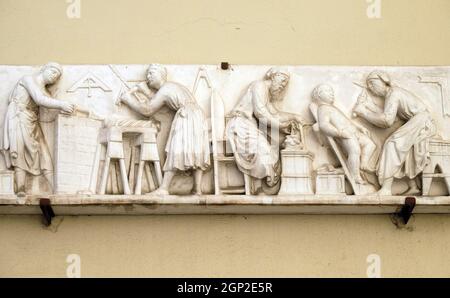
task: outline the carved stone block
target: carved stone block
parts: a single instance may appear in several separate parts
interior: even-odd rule
[[[342,169],[335,169],[334,171],[318,170],[316,174],[316,194],[328,194],[341,195],[345,195],[345,177],[344,173]]]
[[[14,194],[14,173],[13,171],[3,170],[4,171],[0,171],[0,195],[9,195]]]
[[[313,154],[304,150],[283,149],[285,150],[281,150],[281,159],[283,171],[281,177],[281,187],[279,194],[291,195],[298,194],[313,194],[312,181],[312,168]]]
[[[95,193],[91,185],[93,180],[97,181],[98,165],[100,156],[99,137],[99,132],[102,125],[101,121],[80,117],[71,117],[58,115],[56,120],[55,147],[55,171],[58,175],[55,175],[55,192],[60,193],[73,194],[81,192],[88,192]]]

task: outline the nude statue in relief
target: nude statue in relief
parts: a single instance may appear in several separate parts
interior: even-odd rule
[[[333,105],[334,101],[334,89],[329,85],[323,84],[318,86],[313,90],[312,97],[318,105],[317,113],[318,119],[318,123],[320,131],[327,136],[332,137],[341,144],[347,154],[347,162],[349,170],[356,183],[363,184],[368,184],[361,176],[360,170],[371,172],[369,165],[372,157],[376,149],[376,145],[371,138],[370,133],[365,127],[354,121],[351,121],[343,112]]]

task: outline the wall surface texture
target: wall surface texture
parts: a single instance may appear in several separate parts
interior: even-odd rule
[[[65,0],[0,0],[0,64],[18,65],[39,64],[52,60],[65,64],[125,64],[157,62],[171,64],[217,64],[224,60],[234,64],[349,65],[450,65],[450,0],[381,0],[381,18],[368,18],[374,14],[371,0],[187,0],[150,0],[80,0],[80,18],[70,18],[76,14]],[[77,253],[81,258],[81,276],[229,276],[324,277],[339,276],[364,277],[368,268],[367,257],[372,254],[380,255],[382,276],[450,276],[450,215],[414,215],[407,227],[394,225],[390,216],[335,215],[217,216],[186,216],[74,216],[57,217],[51,227],[45,229],[39,216],[0,216],[0,276],[66,276],[66,256]]]

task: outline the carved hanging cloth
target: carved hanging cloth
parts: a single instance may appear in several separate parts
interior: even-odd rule
[[[156,96],[163,96],[165,100],[166,105],[177,112],[174,117],[165,150],[167,155],[163,171],[178,170],[200,169],[204,170],[210,166],[210,157],[208,127],[208,123],[202,109],[195,100],[192,94],[186,87],[174,82],[166,82],[159,90]]]
[[[378,167],[378,178],[381,184],[386,179],[394,177],[399,179],[405,177],[412,179],[422,172],[429,161],[429,153],[428,140],[436,134],[436,127],[432,117],[425,106],[417,97],[403,89],[396,88],[386,97],[385,108],[386,118],[398,116],[407,122],[391,135],[389,136],[384,145]]]
[[[2,148],[8,156],[13,167],[19,168],[33,175],[40,175],[42,170],[52,171],[53,167],[49,150],[39,123],[39,108],[34,101],[31,95],[36,96],[46,96],[34,82],[32,77],[26,77],[19,81],[11,94],[5,120],[3,142]]]

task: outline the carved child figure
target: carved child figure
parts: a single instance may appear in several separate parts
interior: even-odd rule
[[[352,121],[346,116],[338,108],[333,105],[334,101],[334,91],[332,87],[322,83],[313,90],[312,97],[318,105],[318,123],[320,131],[326,135],[335,138],[342,146],[346,151],[348,157],[347,161],[349,170],[351,174],[354,178],[356,183],[363,184],[368,184],[361,176],[360,170],[370,171],[369,166],[369,162],[376,148],[375,143],[371,140],[369,131],[361,125]]]

